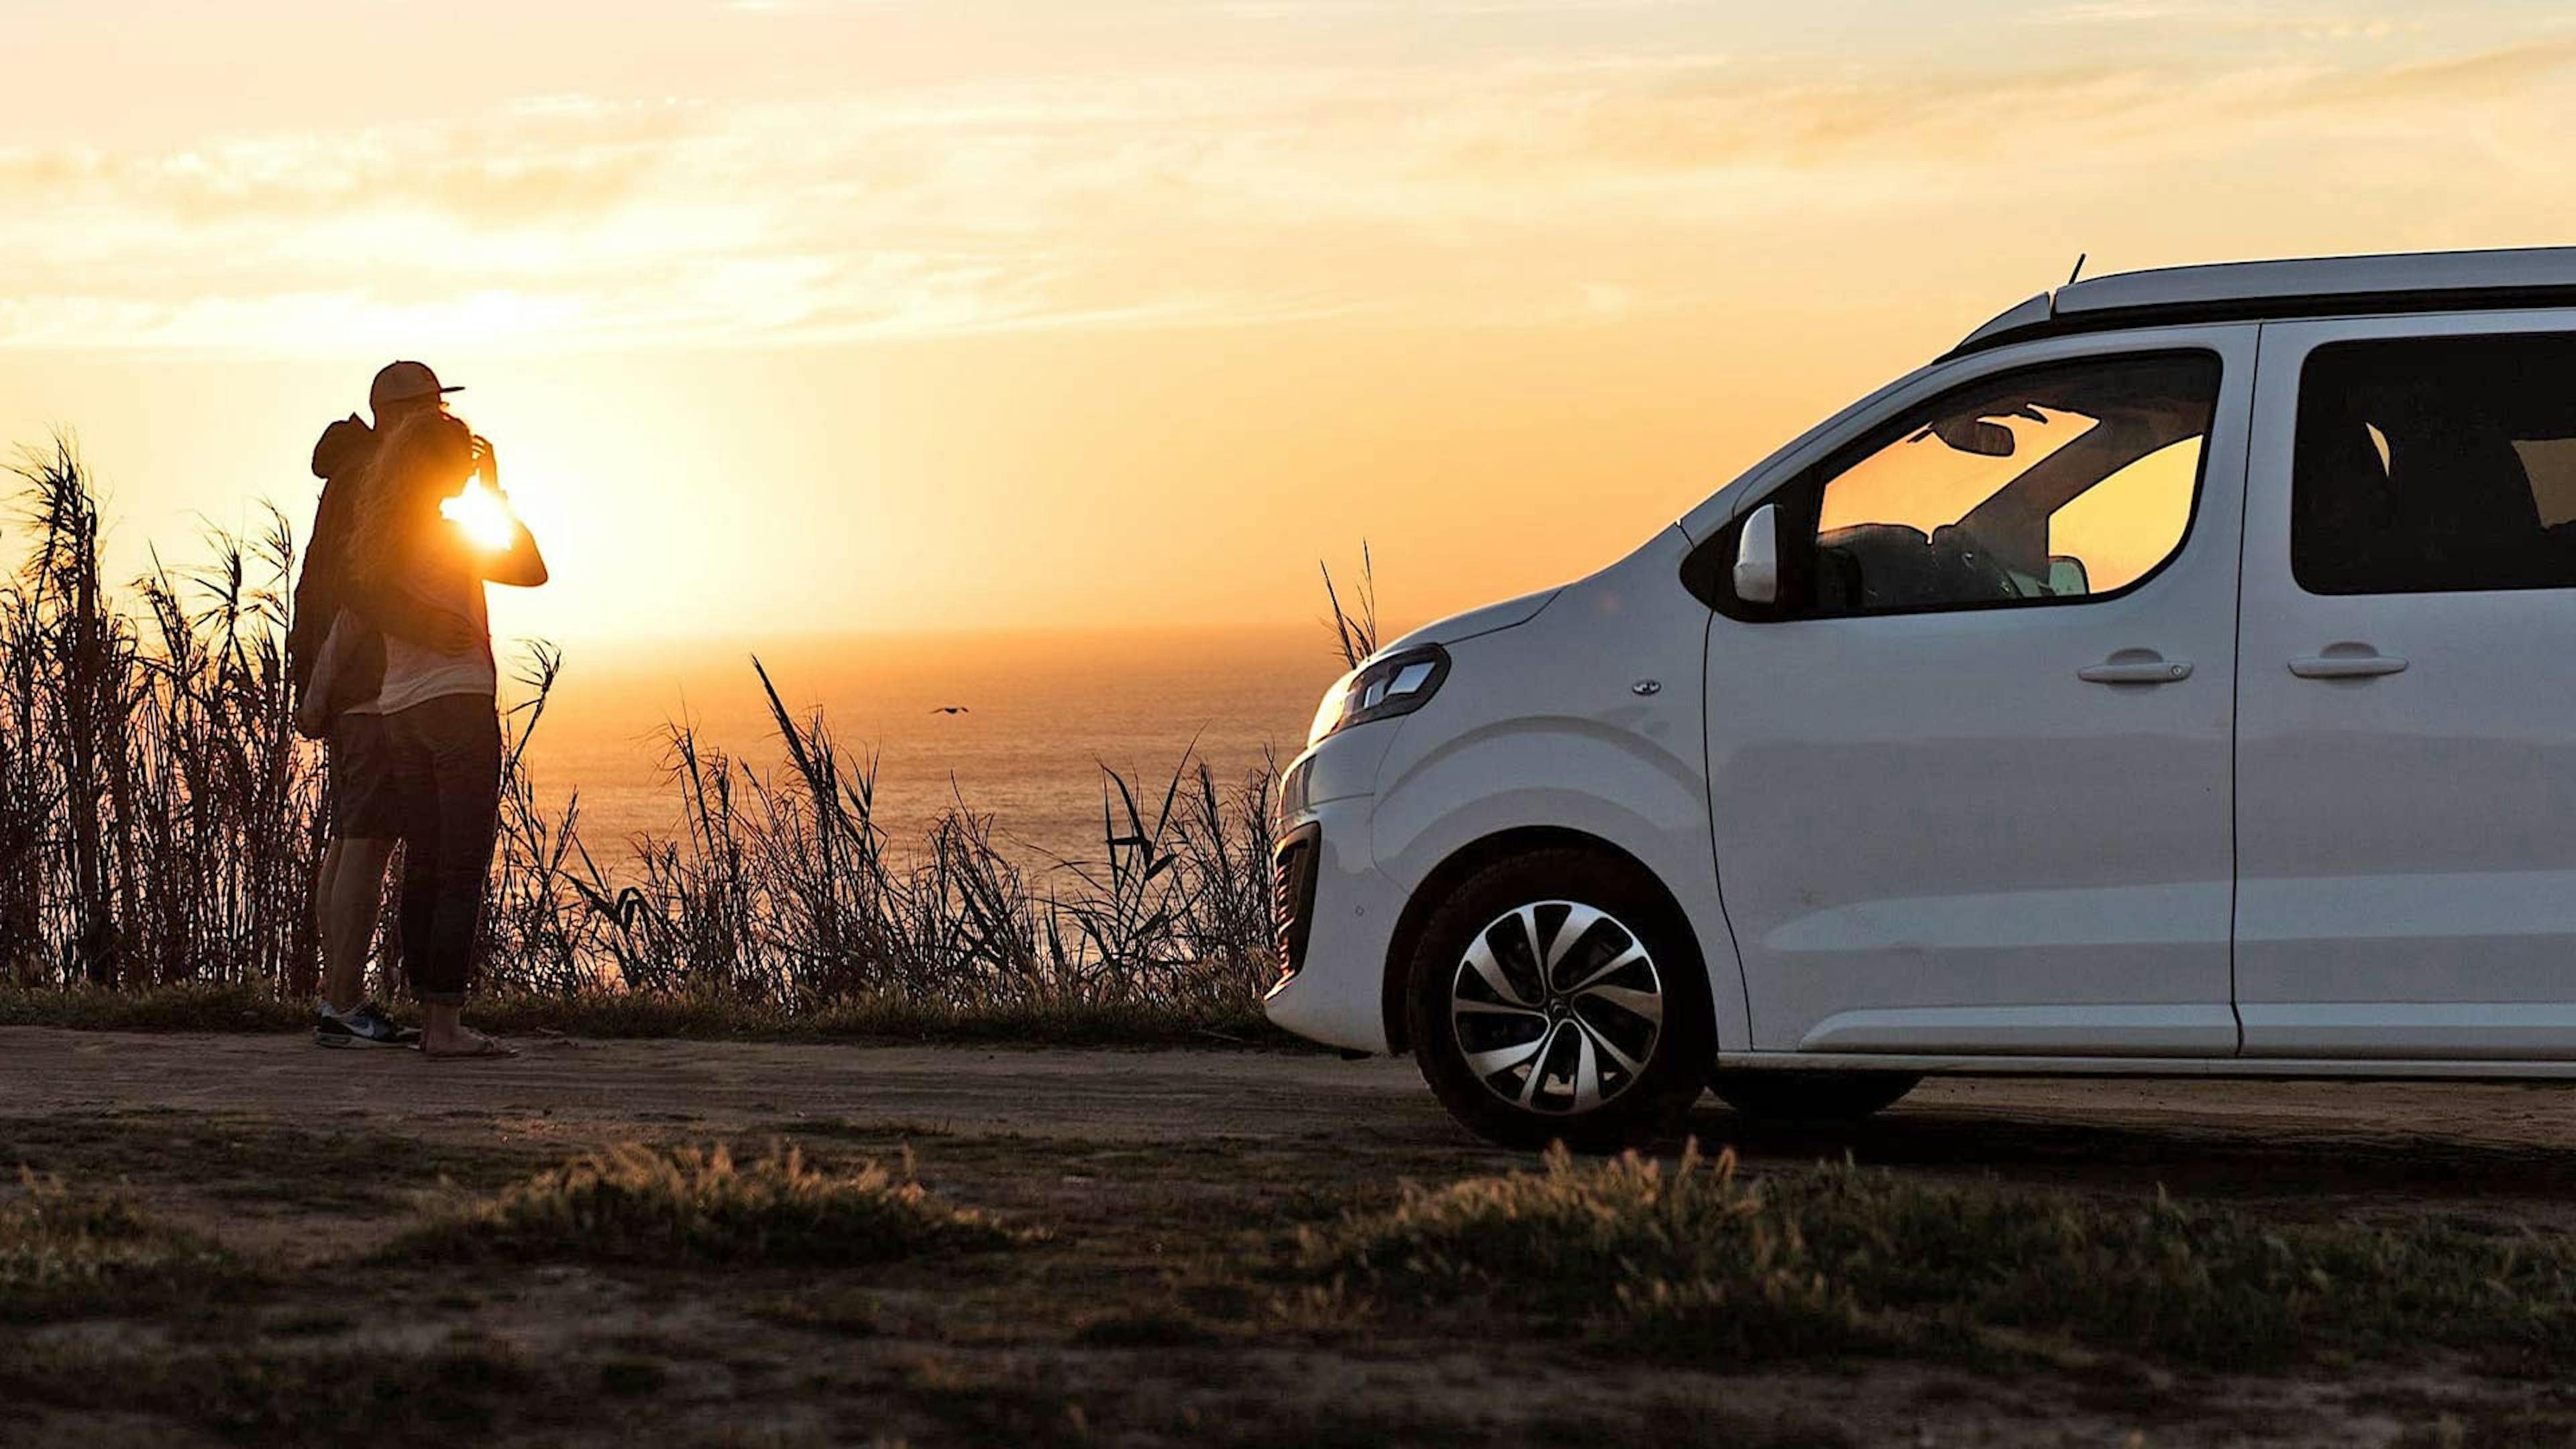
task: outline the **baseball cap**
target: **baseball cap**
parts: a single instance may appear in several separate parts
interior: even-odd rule
[[[399,360],[387,365],[376,374],[371,384],[369,397],[371,409],[380,411],[388,405],[460,391],[461,386],[442,386],[434,372],[426,365],[417,361]]]

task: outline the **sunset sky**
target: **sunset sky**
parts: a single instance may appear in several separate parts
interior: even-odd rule
[[[6,3],[0,48],[12,60],[0,144],[0,438],[26,444],[67,425],[110,490],[120,567],[197,557],[198,518],[241,525],[262,496],[310,519],[309,446],[386,359],[419,356],[448,376],[554,561],[552,589],[495,604],[498,627],[577,640],[921,628],[1301,621],[1318,611],[1313,562],[1373,543],[1389,610],[1416,619],[1581,574],[1617,556],[1788,435],[2067,273],[2263,255],[2576,242],[2576,18],[2559,3],[2253,5],[2167,1],[1722,5],[1633,0],[1250,0],[1222,4],[642,0],[608,3]]]

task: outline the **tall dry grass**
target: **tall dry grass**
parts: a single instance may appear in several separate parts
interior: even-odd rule
[[[1365,540],[1361,542],[1360,563],[1347,605],[1328,564],[1318,562],[1330,614],[1325,623],[1333,631],[1340,656],[1348,669],[1357,669],[1364,660],[1377,652],[1381,641],[1371,552]]]
[[[0,593],[0,936],[0,968],[19,983],[62,982],[114,988],[257,980],[309,983],[314,944],[305,900],[320,842],[318,764],[292,733],[280,587],[295,562],[291,532],[280,517],[255,541],[217,535],[211,564],[179,571],[159,563],[122,599],[100,579],[97,504],[74,449],[60,441],[21,456],[19,522],[30,538],[22,568]]]
[[[893,842],[875,816],[875,759],[842,743],[819,713],[795,714],[757,663],[784,760],[766,770],[684,725],[669,729],[667,762],[681,827],[609,846],[583,839],[577,792],[557,811],[543,806],[526,758],[563,660],[539,644],[522,661],[507,711],[501,827],[486,914],[486,989],[561,997],[618,989],[801,1015],[863,1000],[957,1010],[1142,1011],[1236,1021],[1253,1009],[1273,974],[1269,881],[1274,761],[1234,781],[1191,759],[1149,793],[1104,767],[1102,830],[1096,854],[1032,873],[998,848],[994,819],[960,798],[917,839]],[[275,511],[257,539],[211,534],[211,563],[184,570],[159,564],[122,591],[101,579],[96,498],[74,447],[60,440],[18,461],[23,562],[0,596],[0,986],[131,990],[211,983],[301,999],[319,974],[308,895],[328,826],[322,753],[294,735],[284,646],[297,553],[292,528]]]

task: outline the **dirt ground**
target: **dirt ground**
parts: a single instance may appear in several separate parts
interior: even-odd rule
[[[2045,1374],[1876,1363],[1798,1371],[1678,1373],[1441,1323],[1347,1317],[1347,1305],[1246,1291],[1226,1270],[1272,1250],[1293,1224],[1428,1183],[1526,1166],[1451,1126],[1405,1062],[1238,1052],[1060,1051],[536,1040],[512,1063],[433,1063],[403,1052],[323,1052],[293,1037],[125,1035],[0,1028],[0,1175],[22,1165],[83,1185],[123,1184],[148,1207],[276,1270],[286,1285],[210,1320],[89,1322],[17,1330],[31,1362],[98,1360],[104,1373],[221,1339],[227,1364],[211,1409],[182,1393],[119,1406],[29,1377],[0,1398],[0,1443],[327,1441],[328,1416],[223,1406],[245,1376],[268,1383],[298,1354],[346,1365],[471,1362],[535,1367],[548,1391],[518,1395],[432,1372],[418,1392],[476,1398],[459,1419],[402,1420],[375,1437],[538,1443],[1440,1443],[1579,1437],[1590,1443],[1913,1444],[2576,1443],[2576,1398],[2554,1383],[2497,1382],[2429,1367],[2273,1378],[2183,1374],[2072,1359]],[[1689,1130],[1760,1167],[1843,1156],[1900,1171],[2223,1202],[2286,1220],[2439,1215],[2557,1229],[2576,1226],[2576,1094],[2492,1084],[1933,1081],[1874,1123],[1839,1136],[1758,1128],[1705,1099]],[[431,1205],[613,1141],[749,1143],[783,1137],[828,1160],[914,1152],[922,1180],[943,1197],[1049,1233],[1045,1244],[988,1259],[833,1274],[546,1269],[465,1273],[352,1267]]]

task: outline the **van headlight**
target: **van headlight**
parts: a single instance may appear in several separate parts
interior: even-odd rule
[[[1371,662],[1343,677],[1327,692],[1313,720],[1307,741],[1309,748],[1341,730],[1372,721],[1403,715],[1418,709],[1432,697],[1450,670],[1450,657],[1437,644],[1414,647]]]

